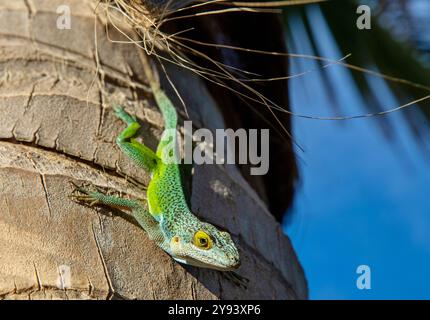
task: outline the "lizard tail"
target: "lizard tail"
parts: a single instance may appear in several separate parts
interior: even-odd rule
[[[177,112],[172,102],[163,91],[160,86],[160,80],[158,74],[154,65],[150,61],[147,55],[141,50],[139,50],[140,59],[142,63],[145,74],[147,78],[155,99],[162,113],[164,119],[165,125],[165,129],[176,129],[177,124],[178,120]]]
[[[178,120],[177,112],[173,104],[164,92],[158,87],[158,88],[153,91],[155,99],[163,115],[164,120],[165,124],[165,129],[171,129],[176,130],[176,128]]]

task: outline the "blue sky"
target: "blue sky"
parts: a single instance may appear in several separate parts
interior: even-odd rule
[[[430,299],[430,179],[430,143],[419,145],[407,126],[402,111],[383,117],[336,122],[293,118],[295,139],[306,151],[296,150],[301,176],[294,205],[285,228],[304,267],[309,284],[311,299]],[[338,66],[332,66],[325,70],[336,88],[340,109],[333,108],[331,100],[326,95],[319,72],[312,72],[290,81],[291,103],[294,112],[303,114],[323,116],[363,114],[367,111],[348,71]],[[345,55],[339,52],[322,17],[318,7],[310,7],[308,13],[312,18],[312,29],[318,33],[317,44],[325,57],[338,59]],[[379,95],[382,105],[389,109],[399,105],[382,79],[369,77],[372,86]],[[356,268],[363,263],[371,268],[372,290],[358,290],[356,286]],[[294,34],[297,53],[314,54],[307,44],[300,20],[290,19],[290,23],[294,25]],[[291,59],[292,74],[318,67],[312,60]],[[391,138],[386,136],[381,126],[385,121],[392,125]],[[430,133],[425,131],[423,139],[430,142]]]

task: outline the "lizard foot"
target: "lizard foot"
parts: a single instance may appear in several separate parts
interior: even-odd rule
[[[250,280],[246,278],[241,276],[235,272],[231,271],[227,271],[229,272],[223,272],[223,274],[226,278],[227,279],[236,285],[244,289],[247,289],[249,281]]]
[[[91,207],[95,205],[100,204],[101,197],[105,196],[105,191],[90,183],[80,186],[71,181],[70,182],[73,188],[73,190],[69,197],[74,200],[88,205]]]
[[[120,119],[126,123],[129,124],[137,123],[137,121],[136,117],[131,115],[125,111],[123,107],[119,106],[115,106],[117,107],[114,107],[115,115]]]

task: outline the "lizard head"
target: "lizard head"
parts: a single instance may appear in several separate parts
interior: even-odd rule
[[[194,266],[213,269],[221,271],[230,271],[238,268],[240,265],[239,253],[229,233],[219,230],[211,224],[199,222],[196,226],[192,228],[184,235],[179,235],[173,236],[170,242],[171,255],[179,262]]]

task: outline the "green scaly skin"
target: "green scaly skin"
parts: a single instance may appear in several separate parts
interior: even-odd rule
[[[146,210],[143,202],[138,200],[129,200],[107,195],[99,191],[89,190],[79,187],[75,189],[81,194],[75,195],[76,199],[92,204],[100,204],[129,210],[140,225],[158,245],[180,263],[223,271],[230,271],[238,268],[240,264],[239,253],[230,235],[208,223],[200,221],[190,210],[187,204],[182,186],[180,170],[177,162],[179,158],[177,150],[176,138],[177,115],[175,107],[159,86],[157,81],[150,81],[155,99],[163,115],[165,123],[165,130],[155,153],[149,148],[134,139],[140,126],[134,117],[125,112],[120,106],[115,109],[116,115],[128,125],[116,140],[117,144],[126,155],[151,174],[151,181],[147,188],[148,210]],[[197,237],[202,232],[210,238],[203,241],[206,247],[202,246],[201,239]],[[233,281],[239,282],[243,280],[237,275],[229,273]],[[176,162],[172,163],[173,158]]]

